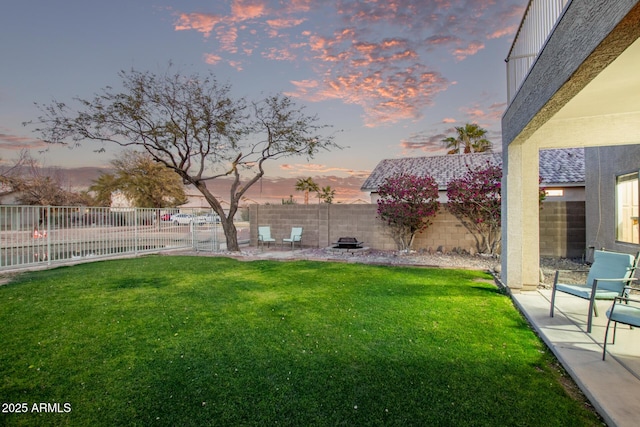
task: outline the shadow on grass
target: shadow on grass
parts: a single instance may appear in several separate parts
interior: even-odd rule
[[[128,403],[122,407],[104,405],[93,408],[99,420],[107,425],[135,423],[165,425],[396,425],[400,426],[449,425],[550,425],[547,416],[561,424],[569,419],[575,425],[590,425],[580,410],[563,396],[563,390],[556,384],[549,384],[542,355],[528,365],[513,361],[498,352],[493,357],[481,360],[464,357],[457,358],[445,352],[441,357],[427,357],[415,354],[381,356],[372,353],[346,354],[335,352],[304,353],[297,351],[270,351],[259,346],[239,348],[235,351],[216,347],[212,341],[210,349],[187,347],[170,355],[165,353],[125,374],[117,381],[129,383],[128,395],[121,395],[119,401]],[[523,398],[532,392],[536,399]]]

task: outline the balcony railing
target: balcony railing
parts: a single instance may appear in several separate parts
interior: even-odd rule
[[[530,0],[528,4],[511,48],[506,59],[507,67],[507,88],[508,102],[511,103],[549,37],[564,11],[567,5],[572,0]]]

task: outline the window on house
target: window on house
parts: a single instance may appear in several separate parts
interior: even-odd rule
[[[564,190],[562,189],[545,189],[545,193],[547,197],[560,197],[564,196]]]
[[[639,219],[640,215],[639,208],[639,177],[638,172],[617,177],[616,186],[616,222],[617,224],[616,237],[618,241],[640,244],[640,234]]]

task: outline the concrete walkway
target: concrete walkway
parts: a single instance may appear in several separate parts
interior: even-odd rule
[[[602,350],[607,319],[605,313],[612,303],[605,301],[597,302],[600,315],[594,318],[591,335],[586,333],[588,301],[560,293],[556,297],[556,310],[553,319],[549,315],[551,290],[538,290],[511,295],[515,303],[582,390],[609,426],[640,426],[640,330],[619,324],[615,345],[611,345],[613,324],[609,332],[606,360],[602,361]]]

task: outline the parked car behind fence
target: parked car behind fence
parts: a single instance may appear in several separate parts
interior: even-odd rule
[[[182,213],[178,213],[171,216],[170,221],[175,224],[178,225],[190,224],[195,221],[195,216],[191,214]]]

